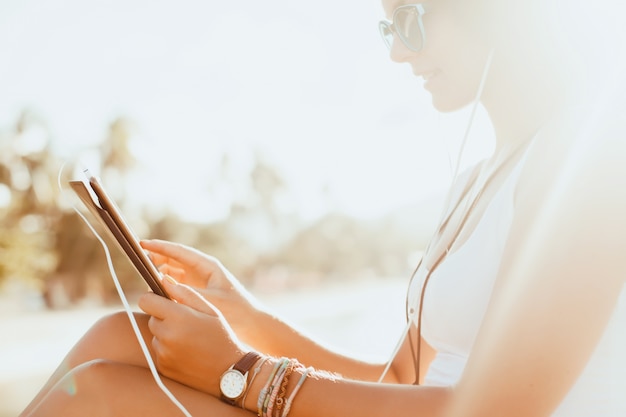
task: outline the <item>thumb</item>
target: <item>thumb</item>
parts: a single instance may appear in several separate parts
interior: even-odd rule
[[[178,303],[189,307],[197,311],[216,317],[221,316],[221,314],[218,309],[209,302],[193,288],[185,284],[179,283],[170,276],[165,274],[163,281],[166,291],[171,298]]]

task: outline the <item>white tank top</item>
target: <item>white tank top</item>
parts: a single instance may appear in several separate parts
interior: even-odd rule
[[[422,316],[422,336],[437,352],[425,375],[425,385],[451,386],[457,383],[461,376],[482,322],[490,298],[514,215],[514,196],[520,173],[526,159],[527,150],[494,196],[473,232],[463,245],[451,252],[432,274],[426,290]],[[601,342],[580,378],[553,416],[566,417],[582,416],[626,417],[626,333],[626,291],[623,290],[619,304]],[[416,321],[420,295],[426,271],[424,267],[414,279],[409,289],[409,309],[413,311],[412,319]],[[469,180],[470,172],[466,172],[456,183],[450,201],[456,201]]]

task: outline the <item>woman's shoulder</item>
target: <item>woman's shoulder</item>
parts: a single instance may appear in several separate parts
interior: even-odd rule
[[[564,204],[570,204],[576,196],[599,199],[606,202],[610,201],[614,204],[626,204],[626,189],[624,182],[626,178],[626,121],[622,114],[626,108],[612,102],[594,108],[586,107],[580,108],[542,130],[539,134],[521,174],[517,192],[517,200],[522,211],[533,211],[546,204],[547,200],[555,201],[560,195]]]

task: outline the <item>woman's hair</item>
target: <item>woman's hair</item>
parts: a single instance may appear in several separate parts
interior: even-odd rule
[[[586,64],[585,57],[579,47],[582,26],[571,18],[577,15],[577,8],[582,6],[582,0],[454,0],[460,22],[465,19],[486,45],[495,50],[497,59],[506,61],[508,65],[532,72],[545,79],[551,79],[569,89],[575,86],[580,80],[585,78]]]

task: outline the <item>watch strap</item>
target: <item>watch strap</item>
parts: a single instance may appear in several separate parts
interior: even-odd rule
[[[261,356],[258,352],[250,351],[243,356],[240,360],[233,365],[232,369],[236,370],[242,373],[242,374],[246,374],[249,370],[258,360]]]

